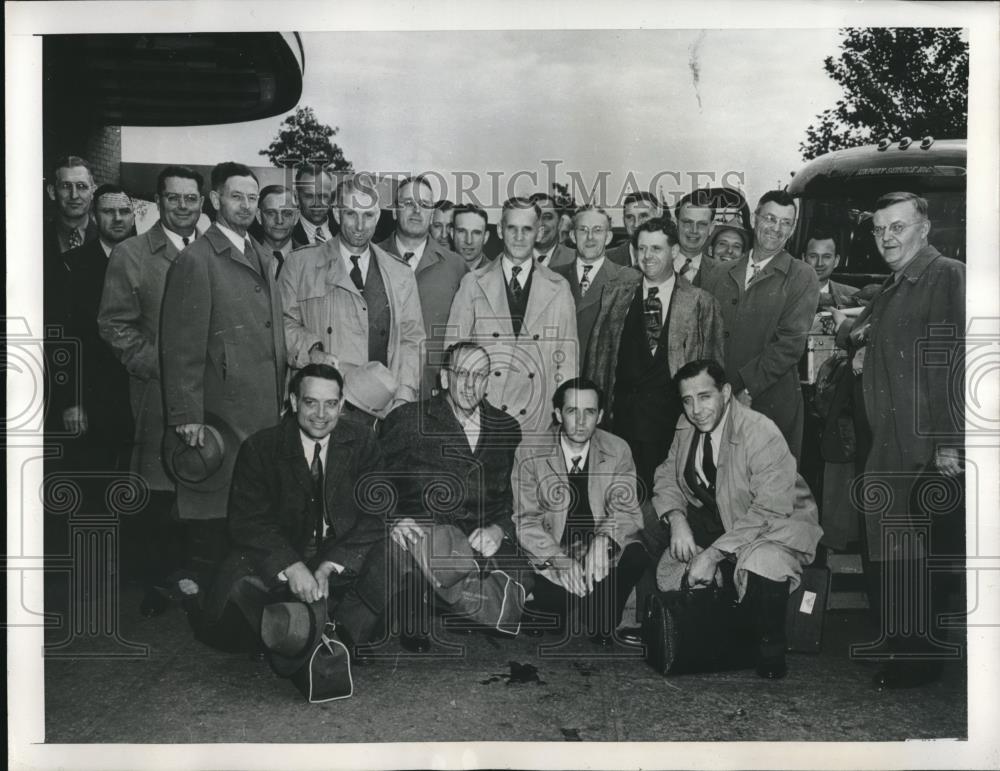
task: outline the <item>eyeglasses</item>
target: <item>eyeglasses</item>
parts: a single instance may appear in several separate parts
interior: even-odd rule
[[[795,221],[787,219],[777,219],[773,214],[758,215],[759,220],[765,224],[771,227],[779,226],[782,230],[789,230],[794,227]]]
[[[399,201],[399,207],[413,210],[428,209],[433,208],[433,203],[429,202],[415,200],[411,198],[407,198]]]
[[[190,206],[197,206],[201,200],[201,196],[198,194],[188,194],[166,193],[162,197],[170,206],[178,206],[182,201]]]
[[[905,223],[897,220],[887,227],[881,226],[872,226],[872,232],[875,238],[881,238],[887,230],[894,236],[899,236],[909,228],[920,223],[920,221]]]
[[[604,226],[597,226],[591,227],[579,226],[574,229],[576,233],[586,236],[603,237],[607,232],[607,228]]]
[[[57,183],[55,186],[60,192],[69,193],[75,191],[78,193],[84,193],[92,189],[91,185],[85,182],[78,182],[74,183],[65,181]]]
[[[467,380],[471,379],[475,382],[481,382],[489,376],[489,370],[476,370],[474,371],[462,368],[464,369],[450,369],[457,379]]]

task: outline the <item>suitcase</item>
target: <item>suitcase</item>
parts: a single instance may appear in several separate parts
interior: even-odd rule
[[[808,567],[803,570],[800,584],[790,596],[786,613],[786,628],[787,650],[793,652],[818,653],[821,649],[824,616],[830,590],[831,574],[828,567]]]

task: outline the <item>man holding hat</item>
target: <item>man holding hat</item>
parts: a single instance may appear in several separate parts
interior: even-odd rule
[[[387,478],[397,495],[389,554],[404,600],[402,646],[411,653],[429,650],[429,617],[417,618],[423,606],[424,587],[433,586],[439,604],[455,615],[470,619],[473,623],[510,634],[517,634],[526,590],[518,578],[518,568],[528,568],[518,550],[512,520],[511,469],[521,433],[517,420],[484,400],[491,369],[489,353],[477,343],[461,340],[445,350],[440,375],[441,391],[426,401],[399,406],[385,419],[379,434],[385,454]]]
[[[382,521],[363,506],[365,486],[381,468],[382,458],[373,433],[354,421],[341,421],[343,379],[338,370],[326,364],[309,364],[297,372],[289,384],[292,410],[277,426],[257,432],[242,445],[235,463],[228,514],[233,550],[223,565],[203,611],[196,610],[193,622],[198,638],[217,647],[232,647],[247,630],[240,620],[241,616],[254,632],[260,629],[269,648],[279,652],[286,649],[274,628],[278,616],[292,622],[300,618],[322,627],[326,619],[325,599],[345,641],[362,642],[370,636],[384,605],[383,571],[369,568],[380,564],[384,532]],[[263,613],[272,603],[292,600],[320,607],[307,613],[296,605]],[[289,623],[288,634],[302,634],[296,623]],[[290,674],[285,660],[278,673]],[[261,627],[262,615],[267,619],[266,630]]]

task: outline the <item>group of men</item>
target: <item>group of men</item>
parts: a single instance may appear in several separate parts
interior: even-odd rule
[[[127,378],[134,433],[130,463],[153,490],[142,547],[152,553],[172,518],[188,522],[185,564],[173,574],[206,642],[238,626],[259,631],[263,608],[282,599],[329,603],[341,634],[355,646],[372,642],[401,619],[403,648],[420,653],[431,647],[426,609],[434,605],[500,634],[538,633],[554,615],[563,634],[578,622],[600,645],[642,643],[635,629],[618,630],[626,598],[645,573],[667,590],[685,569],[692,585],[709,585],[723,564],[759,619],[758,674],[770,678],[784,676],[784,605],[821,537],[815,504],[796,470],[804,413],[797,368],[820,298],[819,272],[783,249],[797,222],[797,202],[781,190],[765,193],[755,209],[753,234],[731,225],[713,227],[716,211],[703,190],[682,197],[670,217],[653,197],[638,193],[624,202],[627,245],[611,251],[611,218],[601,207],[583,206],[573,214],[566,246],[555,200],[543,193],[504,202],[496,232],[503,251],[492,261],[482,251],[489,237],[487,213],[476,206],[439,206],[425,177],[406,178],[393,191],[394,234],[373,244],[382,204],[377,186],[363,174],[336,180],[321,167],[299,168],[293,188],[260,185],[252,169],[231,161],[215,166],[208,185],[215,223],[199,234],[204,180],[185,166],[167,166],[156,181],[157,224],[133,236],[129,196],[118,187],[94,188],[87,162],[72,156],[57,163],[50,188],[59,221],[46,263],[71,325],[97,327],[84,341],[84,359],[109,350]],[[111,365],[84,369],[80,403],[63,407],[63,422],[85,441],[99,442],[102,379],[116,378]],[[142,611],[152,616],[164,610],[165,561],[151,558]],[[104,260],[83,261],[77,252],[90,240],[90,197]],[[894,255],[894,223],[878,247]]]

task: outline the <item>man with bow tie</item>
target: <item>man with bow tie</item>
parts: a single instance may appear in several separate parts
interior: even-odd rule
[[[725,370],[735,396],[744,406],[750,406],[773,420],[784,436],[795,459],[800,459],[804,416],[804,403],[799,382],[798,363],[805,350],[819,298],[819,284],[815,270],[793,257],[783,248],[795,229],[797,214],[796,202],[786,191],[775,190],[764,193],[757,205],[754,216],[754,245],[748,256],[738,261],[725,263],[721,270],[705,275],[701,286],[719,301],[725,330]]]

